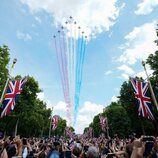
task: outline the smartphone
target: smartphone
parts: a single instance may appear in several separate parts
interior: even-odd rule
[[[150,141],[154,141],[154,137],[150,136],[144,136],[142,139],[143,142]]]
[[[145,144],[145,150],[143,155],[146,157],[149,156],[149,155],[151,152],[154,145],[154,142],[152,141],[147,141]]]

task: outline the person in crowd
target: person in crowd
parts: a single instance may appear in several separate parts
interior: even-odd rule
[[[158,138],[151,136],[144,136],[139,138],[131,137],[127,139],[120,139],[118,136],[112,139],[110,138],[108,139],[104,137],[94,138],[80,138],[76,137],[71,139],[62,137],[60,138],[53,138],[55,137],[45,139],[41,138],[20,138],[20,136],[12,137],[8,137],[4,138],[0,132],[0,158],[158,158]]]
[[[99,158],[99,150],[94,146],[90,146],[87,153],[87,158]]]
[[[56,141],[53,143],[53,146],[51,150],[49,152],[47,156],[47,158],[60,158],[59,154],[60,155],[59,151],[60,145],[60,143]]]

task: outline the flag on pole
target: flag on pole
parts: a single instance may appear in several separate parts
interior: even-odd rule
[[[59,120],[59,116],[58,115],[54,115],[52,118],[52,130],[55,130],[57,128]]]
[[[152,105],[150,96],[149,91],[149,83],[147,82],[139,81],[133,78],[130,78],[131,83],[134,89],[134,95],[137,100],[139,106],[138,111],[139,115],[145,118],[152,119],[150,120],[155,120],[155,119],[152,113]]]
[[[2,110],[1,117],[3,117],[11,113],[11,112],[14,108],[19,95],[21,94],[23,87],[27,81],[27,77],[22,78],[24,79],[19,80],[9,81],[8,86],[8,88],[6,92],[5,97],[2,104],[2,108],[3,108]]]
[[[101,128],[102,128],[102,131],[105,131],[107,124],[107,117],[99,116]]]

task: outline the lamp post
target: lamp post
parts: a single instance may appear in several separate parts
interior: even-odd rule
[[[50,123],[49,132],[49,139],[51,135],[51,133],[52,122],[52,118],[53,108],[52,106],[51,115]]]
[[[151,94],[153,101],[158,111],[158,104],[153,90],[151,84],[148,73],[147,72],[146,65],[144,61],[142,61],[142,66],[144,67],[144,71],[145,71],[147,77],[147,81],[148,81]]]
[[[9,79],[10,79],[8,75],[8,77],[6,81],[5,86],[2,93],[0,100],[0,107],[2,105],[3,99],[8,85]],[[9,74],[10,75],[13,69],[15,64],[16,64],[17,60],[18,59],[14,58],[13,61]]]

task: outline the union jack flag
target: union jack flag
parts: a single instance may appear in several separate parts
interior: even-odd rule
[[[52,118],[52,129],[55,130],[57,128],[59,120],[59,116],[58,115],[54,115]]]
[[[23,87],[27,81],[27,77],[24,78],[20,80],[9,81],[8,86],[8,88],[6,92],[5,97],[2,104],[3,105],[3,109],[1,115],[1,117],[3,117],[11,113],[11,112],[14,108],[19,95],[21,94]]]
[[[149,92],[149,83],[147,82],[142,82],[137,80],[133,78],[130,78],[130,80],[134,89],[134,95],[138,102],[139,106],[138,111],[139,115],[145,118],[149,118],[153,120],[155,120],[151,110],[152,110],[151,97],[150,99]]]
[[[100,125],[101,125],[103,131],[105,131],[105,128],[107,124],[107,117],[99,116],[100,121]]]

